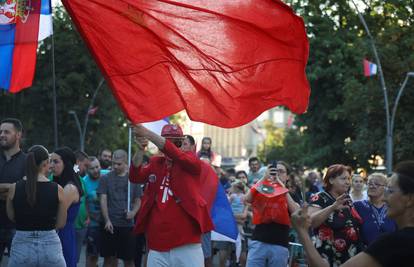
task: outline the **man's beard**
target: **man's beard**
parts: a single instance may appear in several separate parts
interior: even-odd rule
[[[111,165],[111,161],[107,160],[100,160],[100,164],[102,169],[108,169]]]
[[[16,143],[16,139],[14,139],[13,142],[8,142],[5,140],[0,141],[0,149],[4,150],[5,151],[9,150],[14,147],[15,147]]]

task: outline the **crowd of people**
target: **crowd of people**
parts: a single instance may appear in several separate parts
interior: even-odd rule
[[[63,147],[51,152],[41,145],[32,145],[25,154],[20,147],[24,128],[19,119],[9,118],[0,122],[0,263],[5,252],[9,253],[8,266],[77,266],[80,260],[82,247],[86,245],[86,266],[95,267],[102,256],[104,266],[117,266],[120,260],[127,266],[186,266],[190,267],[213,266],[212,258],[216,256],[220,267],[231,266],[265,267],[308,266],[411,266],[408,259],[414,243],[413,231],[414,215],[414,162],[404,162],[397,166],[391,179],[378,172],[363,177],[346,165],[334,164],[328,167],[323,176],[317,171],[302,172],[293,169],[285,161],[273,159],[265,164],[256,157],[249,158],[249,170],[222,169],[219,155],[212,150],[212,139],[208,137],[202,139],[200,151],[196,151],[196,142],[192,136],[184,134],[179,125],[167,124],[159,135],[139,124],[133,126],[133,136],[137,148],[130,163],[125,149],[102,149],[98,156],[90,156],[83,152]],[[205,187],[211,180],[218,181],[225,191],[239,232],[238,241],[211,240],[215,227],[210,213],[214,199]],[[146,149],[150,141],[159,149],[158,154],[149,157]],[[387,245],[393,246],[389,252]]]

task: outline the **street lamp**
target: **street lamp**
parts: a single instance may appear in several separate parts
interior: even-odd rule
[[[395,116],[399,100],[406,85],[409,77],[414,76],[414,72],[408,72],[404,81],[400,88],[393,107],[392,114],[390,117],[390,110],[388,98],[388,94],[382,69],[381,64],[376,47],[374,38],[371,34],[367,24],[361,13],[360,13],[357,5],[354,0],[351,0],[357,12],[359,18],[364,27],[369,39],[372,50],[374,54],[375,59],[378,69],[378,73],[384,97],[384,104],[386,119],[386,170],[388,175],[392,175],[393,155],[393,132]]]
[[[72,110],[71,109],[68,113],[74,116],[75,121],[79,132],[80,142],[80,150],[83,151],[84,151],[83,136],[81,127],[80,122],[79,120],[76,112]]]
[[[90,111],[93,107],[97,94],[99,90],[102,86],[105,80],[102,78],[94,92],[93,96],[86,112],[84,122],[83,128],[82,128],[78,117],[76,112],[72,110],[71,109],[68,113],[74,116],[75,121],[79,132],[80,140],[80,150],[84,152],[84,145],[86,134],[87,127],[90,113]]]
[[[387,150],[386,148],[387,154],[386,160],[387,171],[389,175],[392,168],[393,158],[393,134],[395,118],[396,112],[401,96],[410,77],[414,77],[414,72],[408,72],[406,75],[405,79],[401,86],[399,90],[396,98],[394,104],[391,117],[390,126],[390,131],[388,135],[387,133],[387,140],[386,145],[387,143]]]

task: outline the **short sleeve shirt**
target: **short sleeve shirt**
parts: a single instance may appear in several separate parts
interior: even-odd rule
[[[127,220],[126,218],[128,198],[128,173],[124,176],[119,176],[113,171],[112,171],[102,177],[101,176],[97,192],[99,194],[106,194],[107,196],[108,214],[111,221],[114,226],[121,227],[132,227],[134,223],[133,219]],[[130,183],[130,210],[132,208],[134,201],[142,195],[142,191],[140,186],[134,183]]]
[[[396,223],[391,219],[387,217],[387,208],[386,204],[379,208],[375,207],[366,200],[354,202],[354,205],[358,213],[362,217],[363,223],[361,226],[361,237],[365,245],[370,245],[374,241],[381,235],[386,233],[393,232],[397,229]]]
[[[14,183],[22,179],[25,175],[25,170],[26,154],[21,151],[17,152],[16,154],[12,156],[10,160],[7,160],[2,151],[0,151],[0,183]],[[4,200],[0,200],[0,228],[13,228],[14,224],[8,219],[6,211],[6,203]]]
[[[352,208],[333,212],[329,216],[320,226],[315,229],[315,234],[313,238],[314,245],[321,255],[328,260],[331,266],[340,265],[345,262],[351,257],[359,253],[363,247],[360,237],[360,230],[361,218],[353,207]],[[321,192],[311,197],[311,205],[319,207],[323,209],[331,205],[335,202],[335,198],[327,192]]]

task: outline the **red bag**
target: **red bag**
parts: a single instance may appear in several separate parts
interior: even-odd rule
[[[280,185],[278,182],[274,182],[267,179],[262,180],[257,183],[251,188],[252,199],[253,217],[253,224],[269,223],[273,222],[281,224],[290,225],[290,219],[288,210],[288,206],[286,194],[288,190]]]

